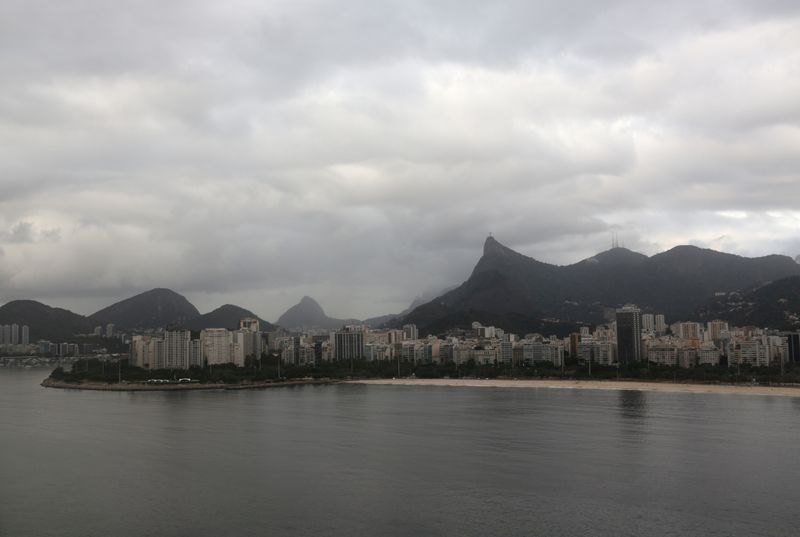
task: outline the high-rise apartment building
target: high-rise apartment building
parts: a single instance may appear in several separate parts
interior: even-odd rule
[[[581,336],[580,333],[571,333],[569,337],[569,346],[570,358],[577,359],[579,355],[580,349]]]
[[[29,328],[26,324],[22,326],[21,337],[21,344],[26,346],[30,344],[30,339]]]
[[[260,358],[262,349],[261,342],[261,336],[259,332],[244,328],[231,333],[232,361],[239,366],[245,366],[248,359],[256,359]]]
[[[228,363],[232,362],[231,349],[231,336],[229,331],[223,328],[210,328],[202,331],[200,335],[203,359],[207,365],[220,364]]]
[[[655,332],[655,318],[654,314],[648,314],[642,314],[642,327],[643,331],[648,332]]]
[[[784,334],[787,338],[788,354],[788,361],[794,363],[800,363],[800,333],[795,332]]]
[[[729,327],[727,321],[714,320],[707,323],[707,334],[708,338],[712,341],[716,341],[720,340],[723,332],[729,332]]]
[[[179,330],[177,331],[168,331],[164,333],[164,348],[165,352],[164,361],[164,368],[171,369],[188,369],[190,361],[191,332],[187,330]]]
[[[11,326],[11,338],[10,343],[13,345],[18,345],[20,341],[19,336],[20,336],[19,331],[19,325],[15,323],[14,322]]]
[[[408,324],[403,326],[403,332],[405,340],[415,340],[419,339],[418,335],[419,337],[417,326],[414,324]]]
[[[131,365],[142,368],[153,369],[157,368],[156,349],[156,339],[150,336],[142,335],[136,335],[131,337],[130,352],[130,361]]]
[[[394,329],[387,332],[387,342],[392,345],[402,343],[404,336],[404,331]]]
[[[239,321],[239,330],[246,330],[252,332],[260,332],[260,323],[259,319],[255,318],[244,318]]]
[[[655,314],[655,330],[657,334],[662,334],[666,333],[666,329],[667,327],[664,314]]]
[[[190,352],[189,363],[190,367],[195,366],[203,367],[204,363],[203,358],[201,341],[198,339],[192,339],[190,346]]]
[[[500,343],[499,362],[504,365],[509,366],[512,364],[513,354],[513,343],[510,341],[503,341]]]
[[[158,369],[166,369],[166,349],[165,340],[161,338],[154,338],[151,343],[151,364],[151,368]]]
[[[642,357],[642,343],[641,339],[642,323],[642,317],[641,310],[637,307],[633,305],[627,305],[622,308],[616,310],[617,350],[618,361],[624,365],[632,364],[641,361]]]
[[[360,359],[364,357],[365,347],[364,334],[363,330],[352,328],[346,328],[342,330],[334,332],[334,356],[336,360],[347,360]],[[416,331],[415,325],[407,325],[405,326],[413,326]]]
[[[678,334],[680,338],[685,339],[701,339],[701,327],[699,323],[693,322],[683,322],[679,324],[678,330]]]

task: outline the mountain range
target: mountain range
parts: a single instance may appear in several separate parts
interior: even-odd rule
[[[753,288],[743,292],[738,292],[716,295],[708,300],[707,304],[698,311],[698,320],[723,319],[736,326],[767,326],[778,329],[795,330],[800,329],[800,276],[793,276],[775,281],[763,286]]]
[[[680,246],[650,257],[622,248],[615,248],[571,265],[559,266],[541,262],[512,250],[490,236],[484,243],[483,254],[467,281],[455,289],[412,311],[399,322],[416,324],[421,332],[438,331],[447,326],[462,326],[466,321],[465,312],[491,320],[498,319],[498,326],[503,317],[513,313],[532,325],[544,319],[554,323],[565,321],[590,324],[603,322],[614,309],[626,303],[638,304],[644,311],[666,314],[668,320],[691,319],[715,292],[729,292],[752,288],[791,276],[800,276],[800,266],[787,256],[772,255],[758,258],[748,258],[691,246]]]
[[[91,333],[96,326],[112,323],[120,330],[157,329],[173,326],[198,331],[208,328],[218,328],[237,329],[241,318],[258,316],[243,307],[228,304],[202,315],[185,297],[169,289],[157,288],[139,294],[106,307],[89,316],[83,316],[62,308],[56,308],[31,300],[14,300],[0,307],[0,324],[29,325],[31,341],[45,339],[57,341],[67,339],[77,334]],[[274,330],[274,325],[260,318],[262,331]]]
[[[327,329],[336,329],[349,324],[363,324],[375,329],[386,326],[407,315],[417,307],[450,290],[451,288],[436,294],[426,294],[415,297],[410,306],[400,313],[383,315],[361,320],[353,318],[343,319],[328,317],[317,301],[308,296],[304,296],[299,303],[291,307],[277,320],[276,324],[287,329],[314,328]]]
[[[14,300],[0,307],[0,324],[16,324],[29,326],[30,332],[30,341],[33,342],[39,339],[64,340],[76,334],[91,332],[96,324],[86,317],[61,308],[54,308],[33,300]]]
[[[800,308],[800,265],[789,257],[777,255],[749,258],[691,246],[679,246],[650,257],[622,248],[613,248],[572,265],[561,266],[544,263],[510,249],[489,236],[484,243],[483,253],[466,282],[429,301],[419,298],[404,312],[363,320],[330,318],[313,298],[306,296],[280,316],[276,324],[287,329],[302,328],[336,329],[346,324],[368,324],[374,328],[387,325],[417,324],[421,334],[440,333],[452,328],[467,328],[474,321],[496,325],[518,333],[537,332],[548,334],[562,334],[573,330],[577,325],[605,322],[613,313],[614,309],[626,303],[636,303],[646,312],[664,313],[668,321],[702,319],[711,316],[762,326],[779,327],[792,326]],[[257,317],[253,312],[230,303],[203,315],[183,296],[168,289],[159,288],[144,292],[106,307],[88,317],[30,300],[15,300],[0,307],[0,324],[28,324],[31,340],[42,339],[60,340],[78,333],[90,333],[95,326],[113,322],[120,329],[157,329],[169,326],[181,326],[195,331],[215,327],[235,329],[242,317]],[[262,330],[270,331],[276,326],[261,319]]]

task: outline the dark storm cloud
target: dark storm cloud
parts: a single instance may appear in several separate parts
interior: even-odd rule
[[[557,263],[574,262],[607,247],[611,231],[625,237],[627,246],[649,253],[688,242],[749,255],[799,252],[800,212],[800,6],[795,2],[722,1],[646,3],[629,0],[495,3],[454,1],[139,2],[120,5],[91,0],[58,2],[4,0],[0,5],[0,248],[0,299],[31,297],[89,312],[112,300],[158,285],[184,292],[203,309],[234,301],[272,319],[304,294],[313,295],[335,316],[365,316],[403,309],[416,294],[458,283],[469,275],[487,233],[531,256]]]

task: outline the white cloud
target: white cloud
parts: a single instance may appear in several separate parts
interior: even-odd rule
[[[139,290],[163,285],[184,292],[204,310],[233,301],[273,319],[305,293],[316,297],[333,315],[365,316],[401,310],[418,293],[459,282],[470,274],[487,232],[522,252],[556,263],[571,263],[606,248],[613,230],[631,247],[651,254],[687,241],[749,255],[800,252],[796,207],[800,206],[800,14],[795,2],[675,2],[649,5],[628,1],[546,3],[510,0],[495,4],[459,2],[248,2],[140,2],[113,7],[98,1],[75,5],[9,0],[0,5],[0,83],[0,253],[0,299],[31,297],[89,312]]]

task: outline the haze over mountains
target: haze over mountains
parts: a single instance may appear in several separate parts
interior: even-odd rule
[[[312,298],[308,296],[303,296],[299,303],[291,307],[277,319],[277,324],[282,327],[290,329],[301,328],[309,328],[332,329],[340,328],[346,324],[360,323],[358,319],[339,319],[328,317],[320,305]]]
[[[559,266],[541,262],[516,252],[490,237],[485,241],[482,255],[469,278],[462,284],[425,303],[419,298],[404,312],[364,320],[331,318],[313,298],[306,296],[280,316],[276,324],[286,329],[305,328],[335,329],[347,324],[365,323],[375,328],[385,324],[416,323],[422,333],[439,333],[454,327],[467,327],[474,320],[521,332],[564,333],[580,323],[593,324],[603,322],[613,309],[627,303],[636,303],[645,311],[664,313],[669,321],[699,319],[714,315],[724,318],[726,313],[753,324],[789,322],[800,304],[800,265],[787,256],[773,255],[757,258],[748,258],[690,246],[679,246],[651,257],[622,248],[615,248],[571,265]],[[235,305],[227,304],[203,315],[183,296],[169,289],[157,288],[115,303],[87,317],[29,300],[15,300],[0,307],[0,323],[28,324],[32,339],[62,339],[77,333],[87,333],[100,324],[112,323],[121,329],[157,329],[169,326],[182,326],[196,331],[214,327],[235,329],[242,317],[257,317],[253,312]],[[741,293],[725,299],[712,300],[715,293]],[[263,329],[270,330],[276,326],[261,319]]]
[[[157,288],[142,293],[108,306],[89,316],[83,316],[67,310],[53,307],[31,300],[14,300],[0,307],[0,324],[16,323],[30,326],[31,340],[42,339],[62,340],[77,334],[91,333],[96,326],[112,323],[120,330],[154,330],[167,327],[182,327],[197,331],[207,328],[226,328],[232,330],[238,328],[239,320],[246,317],[258,317],[253,312],[241,307],[228,304],[202,315],[184,296],[169,289]],[[275,326],[260,318],[262,330],[271,330]]]
[[[308,329],[312,328],[323,329],[337,329],[349,324],[364,324],[373,328],[377,328],[402,318],[419,306],[426,303],[439,295],[426,296],[416,296],[411,305],[400,313],[384,315],[360,320],[355,318],[341,319],[329,317],[317,301],[308,296],[304,296],[299,303],[291,307],[276,321],[277,325],[287,329]]]
[[[483,254],[467,281],[457,288],[414,310],[402,321],[416,323],[421,331],[466,322],[465,312],[491,320],[498,319],[497,325],[509,314],[522,315],[526,323],[548,318],[589,323],[603,322],[609,311],[626,303],[636,303],[645,310],[663,313],[671,320],[692,318],[715,292],[743,290],[791,276],[800,275],[800,266],[789,257],[774,255],[757,258],[747,258],[692,246],[679,246],[651,257],[622,248],[614,248],[572,265],[558,266],[541,262],[514,251],[490,237],[485,241]]]

